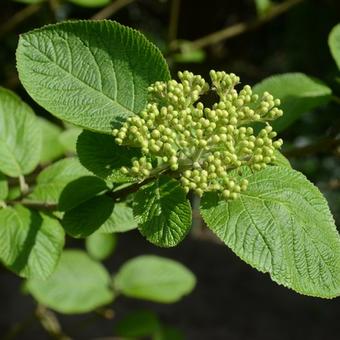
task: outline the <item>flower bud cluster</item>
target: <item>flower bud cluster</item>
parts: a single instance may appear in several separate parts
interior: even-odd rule
[[[124,167],[121,171],[141,179],[156,175],[164,171],[173,171],[175,176],[178,177],[186,191],[194,190],[200,197],[204,192],[217,191],[225,198],[237,198],[242,191],[246,190],[248,182],[235,174],[235,169],[239,169],[243,166],[247,166],[254,170],[260,170],[275,160],[275,150],[280,148],[282,144],[282,139],[274,140],[276,134],[268,122],[281,116],[283,111],[277,108],[281,102],[266,92],[260,97],[252,92],[251,86],[246,85],[238,93],[234,88],[240,81],[236,75],[223,72],[210,71],[212,90],[216,92],[220,99],[211,107],[205,107],[203,103],[199,101],[201,95],[209,91],[209,86],[202,77],[186,71],[178,74],[180,81],[157,82],[149,87],[149,101],[145,109],[138,115],[128,118],[121,128],[113,131],[114,138],[118,144],[141,148],[143,155],[140,159],[133,159],[131,168]],[[255,122],[265,122],[266,126],[256,134],[249,124]]]

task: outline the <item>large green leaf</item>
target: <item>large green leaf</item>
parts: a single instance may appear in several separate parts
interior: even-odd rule
[[[146,104],[148,86],[158,80],[168,80],[170,77],[167,65],[159,50],[140,33],[134,30],[112,21],[104,20],[102,21],[72,21],[47,26],[21,35],[17,51],[17,65],[20,79],[29,94],[44,108],[61,119],[90,130],[106,133],[111,133],[113,126],[122,122],[129,116],[142,110]]]
[[[282,131],[290,125],[303,114],[320,106],[328,102],[332,92],[330,88],[318,80],[301,73],[287,73],[283,74],[275,75],[265,79],[256,85],[254,87],[254,92],[260,94],[267,91],[277,98],[281,99],[281,109],[285,112],[283,116],[273,122],[273,125],[276,131]]]
[[[8,194],[8,183],[5,176],[1,173],[0,174],[0,200],[5,200],[7,198]]]
[[[205,221],[212,231],[223,241],[243,260],[262,272],[269,273],[273,280],[302,294],[319,297],[330,298],[340,295],[340,239],[326,201],[317,188],[312,184],[300,173],[289,168],[267,167],[267,169],[248,176],[249,186],[246,192],[241,194],[239,199],[231,201],[220,200],[217,194],[211,193],[204,195],[201,204],[201,212]]]
[[[111,279],[105,268],[99,263],[93,260],[84,252],[77,250],[68,250],[63,252],[58,265],[55,271],[48,280],[41,280],[35,277],[27,281],[26,286],[28,290],[38,302],[61,313],[68,313],[72,314],[89,312],[103,305],[111,303],[114,297],[113,292],[110,288],[110,283]]]
[[[176,245],[184,239],[191,227],[192,215],[191,206],[181,185],[175,180],[167,176],[161,176],[150,184],[143,187],[136,193],[134,200],[134,214],[138,222],[140,232],[151,242],[159,246],[166,247],[171,247]]]
[[[39,123],[32,109],[26,104],[16,95],[12,92],[6,89],[0,87],[0,171],[9,176],[16,177],[32,172],[39,162],[40,158],[42,139],[41,131]]]
[[[66,211],[70,210],[74,208],[92,198],[98,194],[103,192],[107,190],[106,182],[97,177],[93,176],[83,176],[68,183],[65,187],[61,193],[58,206],[59,210]]]
[[[196,282],[195,275],[180,263],[173,260],[151,255],[144,255],[132,259],[128,261],[122,266],[117,274],[114,278],[114,285],[117,290],[128,297],[143,299],[164,303],[172,303],[177,301],[192,291]]]
[[[69,183],[83,176],[86,176],[90,174],[79,162],[76,158],[68,158],[57,162],[45,169],[38,175],[37,180],[37,184],[29,198],[49,204],[58,204],[60,196],[62,192]]]
[[[93,259],[101,261],[106,259],[113,253],[116,247],[117,241],[117,236],[114,234],[105,234],[97,232],[86,238],[85,246],[86,244],[86,249],[89,254]]]
[[[127,205],[127,204],[123,202],[115,203],[112,213],[102,226],[98,230],[98,232],[107,233],[114,233],[125,232],[129,231],[138,227],[136,219],[134,217],[132,208]]]
[[[21,205],[14,208],[10,207],[0,210],[0,260],[10,269],[19,275],[25,277],[37,277],[45,280],[55,269],[64,245],[64,232],[58,221],[44,214],[29,210]]]
[[[70,210],[65,213],[62,220],[62,224],[67,233],[76,238],[86,237],[92,234],[100,228],[109,218],[113,212],[114,202],[112,199],[104,195],[95,197],[79,205],[75,208]]]
[[[122,166],[126,166],[131,167],[131,158],[140,156],[140,150],[136,148],[129,148],[117,145],[115,142],[114,137],[106,135],[95,133],[88,131],[83,131],[79,137],[77,143],[77,152],[81,164],[96,175],[110,181],[120,183],[135,181],[135,178],[123,174],[120,170]]]
[[[59,141],[59,137],[63,130],[58,126],[45,119],[39,117],[39,121],[42,133],[42,148],[41,152],[40,163],[45,164],[55,160],[59,158],[64,155],[64,149]]]
[[[339,70],[340,70],[340,24],[337,24],[331,31],[328,38],[328,42],[330,49],[332,55],[337,65]]]

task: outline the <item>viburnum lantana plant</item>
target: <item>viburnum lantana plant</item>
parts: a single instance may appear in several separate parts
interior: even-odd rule
[[[163,247],[175,246],[184,239],[191,229],[193,211],[187,193],[192,192],[200,197],[200,212],[208,228],[242,259],[261,272],[268,273],[273,280],[302,294],[326,298],[340,296],[340,238],[326,200],[317,188],[302,174],[292,169],[289,162],[279,151],[282,141],[274,130],[293,119],[289,110],[282,112],[279,98],[275,98],[260,84],[253,88],[239,85],[240,80],[235,74],[211,70],[209,84],[200,76],[187,71],[178,73],[178,80],[172,79],[166,62],[158,49],[139,32],[111,21],[71,21],[40,28],[22,35],[17,50],[17,66],[20,80],[30,96],[45,109],[60,119],[83,129],[77,140],[77,158],[62,159],[41,171],[31,186],[14,199],[5,194],[1,195],[0,220],[16,229],[14,219],[18,219],[28,234],[32,211],[36,221],[42,220],[44,228],[36,228],[37,240],[23,258],[18,251],[28,244],[8,233],[12,248],[0,243],[0,259],[12,270],[25,277],[48,276],[53,273],[63,247],[63,231],[72,237],[81,238],[103,233],[122,232],[136,228],[153,244]],[[22,142],[22,150],[0,165],[0,171],[8,177],[18,177],[23,185],[24,175],[31,174],[40,160],[29,156],[35,151]],[[298,85],[284,89],[288,92],[303,85],[309,89],[317,87],[322,92],[323,86],[300,74],[288,77],[289,82],[299,79]],[[177,283],[181,287],[179,295],[186,293],[193,287],[193,278],[181,271],[180,278],[186,277],[187,284]],[[22,139],[27,135],[32,130],[25,127]],[[46,252],[46,239],[53,252]],[[9,150],[0,149],[0,156]],[[130,285],[127,278],[123,285]],[[163,294],[159,300],[166,301]]]

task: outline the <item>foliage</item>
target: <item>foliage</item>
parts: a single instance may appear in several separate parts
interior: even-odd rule
[[[167,64],[159,50],[139,32],[111,21],[99,21],[71,21],[43,27],[21,35],[17,51],[17,64],[20,80],[30,96],[41,106],[55,116],[72,125],[64,128],[42,118],[37,118],[33,110],[10,90],[0,88],[0,247],[0,260],[10,270],[27,279],[26,290],[40,303],[61,313],[85,313],[111,303],[120,295],[163,303],[174,303],[192,291],[196,282],[193,273],[176,261],[152,255],[139,256],[124,263],[113,277],[99,261],[108,259],[115,250],[117,234],[137,228],[147,240],[160,247],[176,247],[191,230],[192,214],[189,192],[201,197],[201,214],[208,227],[243,260],[261,272],[268,273],[274,281],[302,294],[324,298],[340,296],[340,239],[327,203],[318,189],[303,175],[292,168],[289,161],[279,152],[282,142],[276,135],[309,111],[325,104],[331,99],[332,89],[321,81],[301,73],[282,74],[265,79],[252,89],[248,84],[237,90],[240,79],[232,73],[210,71],[211,86],[202,77],[186,71],[178,74],[179,80],[171,79]],[[153,314],[142,313],[123,320],[117,328],[120,336],[152,336],[156,339],[176,331],[165,328]],[[74,249],[64,249],[65,233],[68,237],[85,239],[86,252]],[[331,52],[337,64],[339,58],[338,25],[332,31],[329,38]],[[130,322],[143,325],[130,334],[127,326]],[[258,1],[259,14],[272,4]],[[205,94],[211,94],[215,101],[212,105],[205,102]]]

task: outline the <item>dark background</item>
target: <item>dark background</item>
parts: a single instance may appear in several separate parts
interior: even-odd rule
[[[191,236],[175,249],[158,249],[148,243],[136,232],[130,232],[119,237],[118,247],[114,255],[104,263],[114,273],[121,263],[134,256],[146,253],[155,253],[180,260],[197,275],[198,283],[194,292],[180,302],[172,305],[161,305],[123,298],[118,298],[113,307],[116,317],[111,321],[96,315],[70,316],[59,316],[66,333],[77,339],[113,339],[115,322],[131,311],[145,308],[157,312],[162,321],[181,330],[187,339],[201,340],[257,340],[296,339],[327,340],[340,339],[340,299],[330,301],[301,296],[272,282],[269,278],[246,265],[224,246],[220,244],[203,228],[197,225]],[[268,22],[242,34],[204,48],[205,59],[194,63],[179,63],[173,39],[194,40],[213,32],[240,22],[259,22],[254,0],[181,0],[178,15],[178,33],[169,37],[169,21],[172,1],[141,0],[132,2],[114,14],[111,18],[121,23],[141,30],[162,49],[168,60],[173,74],[178,70],[187,69],[206,76],[211,69],[233,72],[240,76],[243,83],[255,84],[262,79],[275,73],[300,72],[319,78],[330,86],[336,96],[340,96],[339,72],[329,52],[327,40],[331,28],[340,21],[340,0],[305,0]],[[296,155],[290,159],[295,168],[301,171],[322,190],[328,199],[338,226],[340,219],[340,172],[339,151],[334,147],[317,148],[319,142],[327,138],[336,138],[340,131],[340,104],[332,101],[326,106],[305,114],[282,134],[287,154]],[[33,106],[37,114],[57,121],[32,102],[19,83],[15,67],[15,50],[19,33],[59,20],[73,18],[89,19],[101,9],[88,9],[65,3],[56,9],[49,3],[44,3],[33,13],[14,25],[9,25],[13,17],[25,9],[26,5],[7,0],[0,0],[0,85],[14,90]],[[0,335],[5,334],[17,323],[25,321],[33,311],[35,304],[31,298],[20,293],[20,279],[0,267]],[[49,339],[38,323],[27,323],[25,329],[15,338],[20,339]],[[313,150],[307,152],[302,148],[307,145],[317,145]],[[82,246],[81,242],[69,241],[69,246]]]

